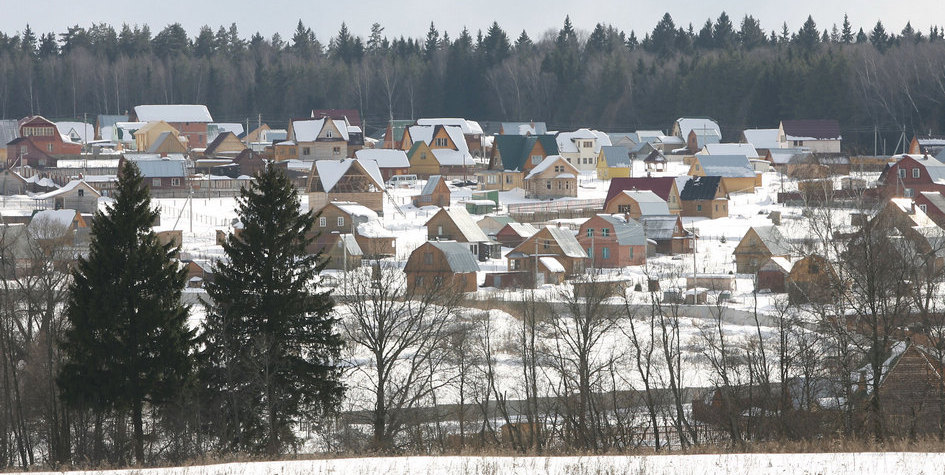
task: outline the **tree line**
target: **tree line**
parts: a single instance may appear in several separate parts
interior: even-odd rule
[[[143,103],[200,103],[208,105],[218,121],[254,122],[259,116],[274,125],[284,125],[291,116],[306,116],[312,108],[356,108],[365,119],[369,134],[385,126],[388,118],[459,116],[482,120],[544,121],[559,129],[587,126],[613,131],[668,127],[678,116],[711,116],[721,123],[726,140],[734,140],[745,127],[774,127],[784,118],[836,118],[853,151],[872,150],[875,130],[894,141],[904,130],[908,135],[941,131],[945,93],[945,30],[933,25],[926,34],[907,23],[898,34],[879,21],[871,28],[855,28],[846,17],[826,29],[810,18],[795,32],[785,24],[768,31],[750,14],[734,21],[724,12],[699,27],[678,25],[667,12],[652,30],[641,35],[601,22],[590,33],[577,31],[567,17],[559,31],[533,39],[525,32],[509,34],[496,22],[475,33],[467,29],[451,34],[432,23],[423,39],[389,35],[377,22],[363,38],[344,25],[324,44],[300,20],[291,38],[241,35],[236,24],[215,29],[205,26],[192,36],[179,24],[171,24],[154,34],[148,25],[71,27],[61,33],[37,33],[27,25],[21,32],[0,34],[0,117],[17,118],[36,112],[53,117],[76,117],[123,113]]]

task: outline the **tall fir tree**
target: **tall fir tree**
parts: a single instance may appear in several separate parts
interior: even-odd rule
[[[180,301],[187,273],[174,258],[180,249],[171,243],[161,244],[151,226],[160,213],[151,207],[149,192],[137,167],[130,161],[120,168],[115,202],[104,212],[97,212],[91,227],[92,234],[88,257],[79,259],[72,276],[66,312],[69,325],[61,346],[66,360],[57,378],[65,400],[74,407],[96,411],[116,410],[120,414],[131,411],[135,460],[139,465],[145,463],[143,417],[145,406],[157,407],[177,396],[190,380],[194,334],[187,326],[188,307]]]
[[[205,400],[220,419],[215,431],[224,450],[248,451],[273,455],[297,444],[292,425],[303,418],[328,413],[336,407],[343,394],[337,362],[342,344],[331,313],[333,301],[329,294],[316,288],[317,276],[327,263],[321,253],[311,254],[307,251],[315,240],[310,231],[315,218],[311,211],[302,213],[297,192],[283,172],[270,165],[256,177],[251,187],[242,189],[238,202],[238,214],[243,227],[239,235],[230,235],[222,245],[227,259],[216,262],[213,279],[206,286],[209,299],[205,324],[200,339],[203,348],[200,354],[202,388],[207,392]]]

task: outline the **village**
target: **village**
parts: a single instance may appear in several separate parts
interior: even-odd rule
[[[840,294],[855,293],[846,280],[857,274],[847,243],[869,242],[869,232],[897,236],[933,268],[917,286],[935,286],[945,258],[945,138],[903,136],[893,156],[852,156],[844,152],[840,123],[833,120],[782,120],[778,128],[741,130],[734,141],[724,141],[720,125],[708,117],[682,117],[662,130],[606,132],[586,128],[553,132],[542,122],[479,122],[458,118],[391,120],[367,136],[357,110],[312,110],[309,117],[291,118],[286,129],[216,122],[203,105],[141,105],[125,116],[99,116],[94,123],[54,122],[38,115],[0,122],[1,154],[7,165],[1,186],[3,223],[6,228],[58,230],[46,239],[82,252],[88,246],[90,222],[110,202],[121,166],[136,163],[162,216],[153,227],[160,239],[180,246],[179,260],[188,277],[184,300],[192,304],[191,327],[201,325],[204,282],[213,279],[214,261],[223,257],[221,242],[241,229],[235,211],[236,197],[268,163],[283,170],[301,194],[304,209],[317,213],[312,250],[328,257],[321,284],[344,298],[360,288],[352,282],[380,268],[392,270],[411,296],[445,285],[462,296],[461,309],[495,308],[497,333],[513,345],[521,316],[510,310],[525,301],[561,302],[591,285],[607,285],[603,300],[631,302],[640,308],[671,305],[682,317],[683,368],[693,417],[706,426],[731,431],[747,423],[724,418],[759,404],[749,398],[726,398],[724,388],[738,395],[753,383],[719,385],[719,370],[695,342],[714,321],[721,341],[777,332],[789,305],[798,317],[791,323],[806,332],[821,332],[823,320],[847,322],[852,328],[867,304]],[[879,390],[889,393],[888,417],[912,420],[911,431],[934,433],[942,410],[926,404],[929,390],[943,383],[942,360],[924,343],[933,339],[906,320],[887,329],[891,339]],[[870,361],[847,361],[847,387],[805,388],[820,409],[836,408],[854,393],[870,390],[863,379]],[[496,379],[508,382],[508,398],[528,399],[528,388],[515,389],[520,365],[499,362]],[[358,374],[352,374],[347,411],[366,410]],[[935,314],[934,303],[896,309],[911,314]],[[642,372],[611,389],[639,390]],[[446,390],[438,403],[461,404],[463,397]],[[914,381],[923,363],[935,370]],[[613,335],[605,335],[606,345],[621,345]],[[813,376],[795,379],[810,387]]]

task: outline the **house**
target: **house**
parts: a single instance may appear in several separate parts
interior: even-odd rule
[[[59,121],[55,123],[56,127],[60,134],[67,138],[74,143],[85,144],[95,141],[95,129],[93,125],[84,122],[72,121]]]
[[[376,162],[372,160],[344,159],[342,160],[317,160],[312,163],[308,184],[309,209],[317,211],[332,201],[355,202],[383,216],[383,198],[385,190],[383,179]]]
[[[180,132],[168,123],[163,121],[147,122],[133,131],[133,135],[135,140],[135,148],[137,151],[144,152],[148,151],[155,142],[164,134],[168,132],[179,138]]]
[[[36,168],[55,167],[58,158],[68,155],[77,155],[81,153],[82,145],[75,143],[61,134],[54,123],[39,115],[23,118],[17,124],[17,137],[6,143],[6,155],[8,167],[15,166],[28,166]]]
[[[913,155],[919,155],[928,154],[933,156],[937,156],[945,150],[945,137],[939,136],[926,136],[922,137],[918,136],[914,136],[909,147],[908,154]]]
[[[377,214],[366,207],[353,202],[330,202],[318,212],[318,216],[312,229],[312,233],[327,234],[352,235],[356,241],[363,256],[372,258],[393,256],[395,252],[396,238],[384,228]]]
[[[572,132],[559,132],[555,137],[559,155],[579,170],[589,171],[596,169],[601,147],[612,145],[608,135],[599,131],[582,128]]]
[[[127,115],[109,115],[99,114],[96,119],[94,130],[95,130],[95,139],[100,140],[113,141],[113,132],[115,129],[115,125],[121,122],[128,122],[129,116]]]
[[[572,232],[566,229],[547,226],[540,229],[507,254],[509,271],[523,271],[536,276],[538,286],[555,281],[560,265],[564,275],[571,276],[584,273],[587,259],[587,254]]]
[[[619,215],[598,214],[585,221],[579,229],[577,238],[582,247],[586,250],[590,261],[588,265],[592,268],[620,268],[628,266],[645,265],[647,249],[647,240],[643,226],[635,220]]]
[[[655,243],[654,250],[658,253],[669,255],[692,253],[694,248],[694,241],[695,237],[692,232],[684,228],[681,218],[676,215],[663,215],[661,216],[643,216],[639,220],[643,227],[646,238]]]
[[[323,233],[318,235],[307,250],[307,252],[312,253],[322,252],[323,256],[327,258],[326,269],[331,269],[348,271],[360,267],[364,254],[353,234],[343,234],[335,232],[336,233]]]
[[[202,105],[180,104],[173,105],[139,105],[134,108],[134,121],[145,122],[151,122],[162,121],[167,123],[187,139],[188,146],[192,148],[205,148],[208,143],[208,126],[213,120],[206,106]],[[140,146],[138,150],[143,150]]]
[[[323,118],[313,119],[291,119],[289,123],[287,141],[295,143],[298,156],[292,157],[305,161],[336,160],[353,157],[354,148],[348,146],[353,134],[360,132],[345,119]]]
[[[722,178],[727,193],[753,192],[756,186],[761,186],[761,175],[756,172],[747,157],[743,155],[696,155],[687,175],[694,176],[718,176]]]
[[[771,257],[761,265],[756,275],[755,290],[769,290],[774,293],[784,293],[787,288],[788,277],[791,271],[792,265],[791,261],[783,257]]]
[[[892,157],[897,161],[884,169],[879,178],[879,192],[886,197],[901,197],[912,198],[923,192],[945,192],[945,164],[930,155],[899,155]]]
[[[491,244],[491,241],[479,227],[469,213],[463,207],[449,207],[438,210],[425,224],[427,228],[428,240],[435,241],[454,241],[465,244],[472,255],[483,261],[492,258],[500,257],[500,247]]]
[[[505,247],[514,248],[518,246],[527,239],[539,231],[537,228],[530,224],[526,223],[509,222],[495,233],[495,239]]]
[[[59,209],[55,210],[40,210],[33,215],[27,227],[28,234],[40,243],[41,247],[62,245],[69,246],[87,242],[89,238],[89,227],[83,215],[74,209]]]
[[[884,371],[879,386],[880,397],[883,402],[884,427],[894,435],[900,437],[932,436],[939,433],[945,402],[945,367],[941,361],[925,348],[907,339],[907,341],[894,344],[890,351],[890,357],[883,363]],[[862,377],[857,396],[863,406],[868,404],[868,394],[872,388],[872,382],[866,379],[871,376]],[[872,375],[868,365],[859,371],[861,375]]]
[[[19,132],[18,121],[10,119],[0,119],[0,163],[8,163],[7,158],[7,149],[6,145],[15,139],[19,137]]]
[[[355,158],[365,160],[374,160],[377,164],[385,183],[392,177],[396,175],[404,175],[409,173],[410,165],[409,159],[404,151],[392,149],[362,149],[355,152]]]
[[[929,191],[918,193],[914,200],[916,206],[930,218],[937,225],[945,230],[945,195],[939,192]]]
[[[183,155],[187,153],[187,149],[185,145],[181,143],[178,136],[171,131],[164,131],[150,145],[145,152],[149,154],[154,154],[162,157],[166,157],[170,155]]]
[[[496,215],[483,217],[476,223],[484,233],[491,238],[494,238],[499,231],[507,224],[515,221],[511,216],[497,216]]]
[[[522,188],[524,175],[543,161],[546,157],[559,154],[557,144],[554,135],[499,135],[494,137],[494,143],[491,151],[488,169],[475,172],[480,189],[506,191],[516,188]]]
[[[762,154],[771,150],[780,148],[780,144],[778,138],[779,129],[776,128],[772,129],[747,129],[742,132],[741,142],[752,145],[755,150],[760,154]]]
[[[162,192],[184,191],[188,189],[188,175],[185,161],[181,159],[157,158],[128,158],[131,156],[124,156],[119,164],[119,168],[132,161],[138,168],[152,195]]]
[[[462,135],[462,140],[465,144],[465,150],[471,154],[479,157],[483,156],[483,132],[482,128],[478,122],[459,118],[423,118],[416,121],[418,126],[441,126],[454,128],[458,128]]]
[[[480,270],[477,261],[470,252],[466,244],[447,241],[431,241],[423,244],[411,253],[404,268],[408,292],[412,294],[427,292],[476,292],[478,283],[476,273]]]
[[[450,204],[451,193],[445,179],[439,175],[434,175],[429,178],[421,191],[420,195],[413,197],[412,202],[415,207],[431,206],[448,207]]]
[[[396,234],[385,228],[381,220],[375,219],[357,225],[355,232],[355,237],[365,256],[374,259],[393,257],[396,255]]]
[[[849,175],[851,171],[851,163],[849,157],[845,157],[837,155],[826,155],[814,153],[799,153],[791,156],[788,160],[785,167],[780,167],[790,178],[805,180]]]
[[[250,149],[245,149],[233,159],[236,175],[232,178],[237,178],[241,176],[247,176],[251,177],[264,170],[267,162],[263,155]]]
[[[431,149],[429,145],[422,141],[416,141],[406,154],[410,163],[409,174],[415,175],[421,179],[436,175],[440,175],[452,177],[465,177],[471,174],[474,163],[468,153],[447,149]]]
[[[547,157],[538,165],[531,169],[524,179],[525,191],[525,196],[529,198],[544,199],[550,199],[566,197],[577,197],[577,177],[579,173],[576,167],[559,155],[553,155]]]
[[[636,135],[632,132],[619,132],[617,133],[609,133],[608,135],[613,146],[622,146],[630,150],[642,144],[636,141]]]
[[[717,176],[697,176],[687,181],[680,195],[682,206],[681,216],[688,217],[705,217],[711,219],[728,217],[728,209],[729,197],[721,177]]]
[[[609,214],[623,214],[635,219],[640,219],[641,216],[656,215],[669,215],[670,211],[666,202],[655,193],[649,190],[626,190],[621,192],[605,203],[604,213]]]
[[[451,176],[468,176],[471,172],[470,168],[475,165],[463,132],[464,129],[458,126],[437,124],[438,125],[414,125],[406,128],[403,135],[401,149],[406,150],[411,163],[411,173],[426,176],[430,174],[439,174]],[[420,161],[415,160],[415,153],[420,153]],[[422,161],[432,157],[434,161]],[[419,146],[422,141],[426,148]]]
[[[630,177],[632,174],[632,161],[630,152],[625,146],[602,146],[597,161],[597,173],[598,179],[605,180],[620,177]]]
[[[721,142],[721,131],[719,126],[714,120],[707,118],[684,118],[676,119],[672,130],[671,135],[681,140],[685,147],[685,151],[693,154],[700,150],[707,144]]]
[[[406,128],[414,124],[414,120],[396,120],[392,119],[388,121],[381,148],[386,149],[396,149],[401,147],[404,132]]]
[[[222,133],[217,134],[215,138],[208,144],[204,152],[204,156],[218,158],[233,158],[249,148],[240,139],[237,135],[232,132],[227,131]]]
[[[746,143],[711,143],[705,145],[697,154],[712,155],[745,155],[749,160],[762,158],[752,144]]]
[[[290,140],[282,140],[273,143],[272,150],[273,148],[273,159],[277,162],[282,162],[294,160],[298,160],[299,149],[296,143]]]
[[[30,184],[24,177],[10,168],[5,168],[0,174],[0,196],[4,196],[21,195],[26,194]]]
[[[822,256],[816,255],[808,255],[795,262],[790,271],[787,288],[789,299],[789,303],[793,305],[810,303],[825,304],[832,302],[839,293],[840,281],[830,262]]]
[[[47,201],[51,206],[46,207],[56,209],[73,209],[80,213],[89,214],[94,214],[98,209],[98,199],[102,195],[84,180],[79,179],[77,180],[72,180],[64,186],[56,190],[45,193],[31,196],[33,199],[39,201]]]
[[[503,122],[500,124],[499,135],[542,135],[547,134],[547,127],[545,122],[533,122]]]
[[[756,274],[762,264],[772,257],[790,258],[791,252],[787,241],[776,226],[752,226],[746,233],[735,248],[734,253],[736,264],[736,272],[740,274]]]
[[[611,180],[607,195],[605,199],[605,213],[613,214],[614,212],[608,211],[606,203],[623,191],[632,190],[637,190],[642,191],[647,190],[652,191],[663,200],[667,202],[670,214],[679,214],[681,211],[681,204],[679,196],[679,180],[675,177],[631,177],[629,178],[615,178]]]
[[[834,154],[841,154],[841,144],[842,138],[838,121],[834,120],[782,120],[779,127],[778,142],[781,148],[798,147],[803,147],[815,153]]]

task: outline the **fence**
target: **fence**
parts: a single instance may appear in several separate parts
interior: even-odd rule
[[[178,221],[178,216],[181,220],[177,223],[177,227],[181,228],[189,226],[191,215],[191,211],[188,204],[180,208],[164,203],[159,203],[162,219],[162,225],[172,225]],[[232,217],[227,217],[215,216],[199,213],[192,213],[193,222],[196,224],[203,224],[218,228],[226,228],[231,225]]]

